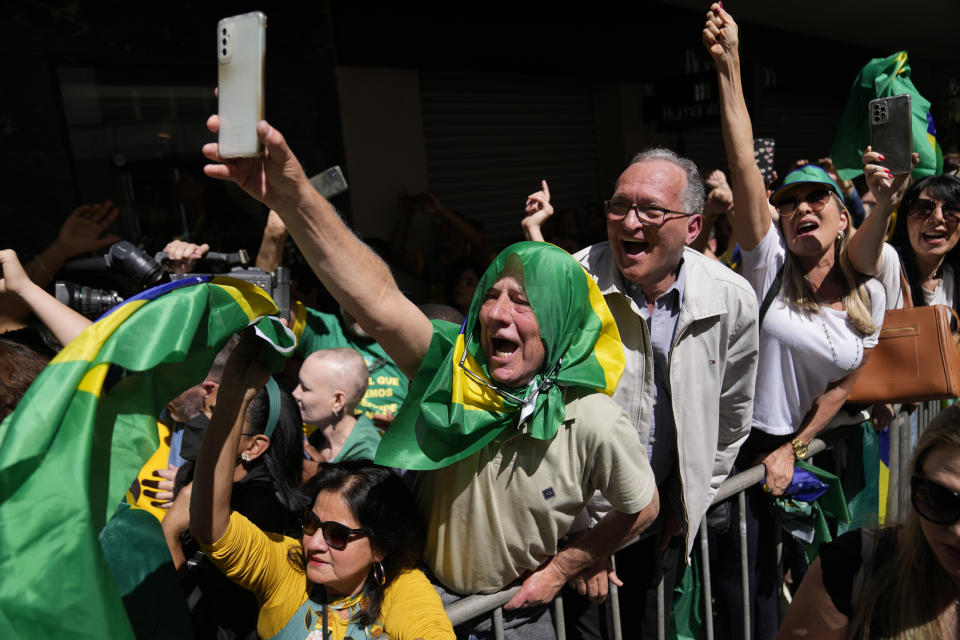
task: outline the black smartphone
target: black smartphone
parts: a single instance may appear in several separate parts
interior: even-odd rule
[[[869,108],[871,143],[872,150],[884,155],[884,160],[878,163],[894,174],[910,173],[912,169],[912,122],[911,99],[908,93],[885,98],[881,98],[870,101]]]

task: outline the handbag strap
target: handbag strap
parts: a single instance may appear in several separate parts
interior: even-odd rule
[[[910,286],[905,274],[902,262],[901,262],[899,271],[900,277],[900,285],[903,301],[903,308],[913,308],[913,304]]]
[[[772,303],[779,293],[784,279],[784,265],[781,265],[774,279],[766,293],[759,309],[759,315],[758,328],[762,323],[767,311]]]

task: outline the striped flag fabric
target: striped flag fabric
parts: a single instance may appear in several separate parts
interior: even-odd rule
[[[97,538],[140,469],[158,446],[157,415],[168,400],[203,380],[215,356],[233,333],[251,325],[283,355],[293,352],[294,336],[274,317],[277,307],[267,293],[239,279],[207,276],[182,280],[150,289],[113,308],[68,345],[41,372],[15,410],[0,427],[0,638],[50,638],[65,634],[82,638],[130,638],[134,636]]]

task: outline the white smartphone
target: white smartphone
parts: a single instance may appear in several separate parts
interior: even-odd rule
[[[217,31],[218,75],[218,111],[220,122],[218,141],[218,151],[221,158],[253,157],[262,154],[261,146],[256,133],[256,125],[263,117],[264,60],[265,56],[267,18],[264,13],[257,11],[225,18],[218,22]]]

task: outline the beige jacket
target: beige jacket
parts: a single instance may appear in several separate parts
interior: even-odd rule
[[[756,295],[746,280],[725,266],[689,248],[684,251],[685,289],[669,359],[671,398],[678,441],[677,451],[681,485],[680,495],[667,495],[661,488],[661,505],[670,504],[675,512],[684,516],[686,551],[689,555],[700,524],[722,481],[728,476],[740,447],[750,431],[758,349],[758,305]],[[642,443],[647,443],[653,408],[653,358],[647,327],[635,302],[624,290],[623,283],[608,242],[602,242],[578,252],[575,257],[595,279],[618,325],[626,356],[626,369],[613,398],[627,413]]]

